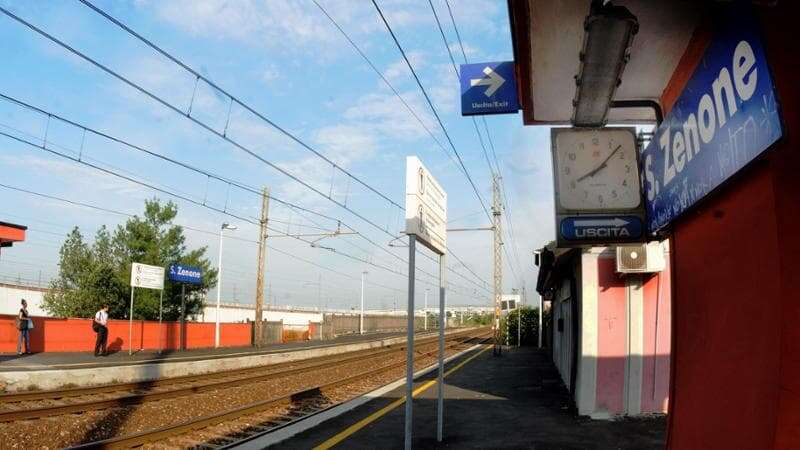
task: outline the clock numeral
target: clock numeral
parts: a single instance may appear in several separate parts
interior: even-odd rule
[[[618,196],[617,192],[616,190],[612,190],[612,197],[616,199]]]
[[[570,183],[570,187],[571,189],[575,189],[577,186],[577,184],[575,180],[572,180]]]
[[[622,186],[626,186],[627,188],[628,182],[627,184],[627,180],[623,180],[622,185]]]
[[[588,199],[588,191],[585,190],[584,193],[585,199]]]
[[[569,153],[568,156],[569,160],[574,161],[576,160],[576,154],[574,153]]]
[[[602,195],[598,195],[598,200],[601,205],[604,201],[603,197]]]
[[[585,143],[581,142],[578,144],[578,148],[581,150],[582,150],[586,147],[584,147],[584,144]]]
[[[592,144],[596,146],[599,144],[599,140],[596,136],[595,138],[592,138]]]
[[[626,167],[626,173],[630,173],[631,171],[631,166],[629,165],[624,166]]]
[[[564,172],[567,176],[568,175],[571,173],[571,170],[569,166],[565,166],[567,167],[564,167]]]
[[[624,152],[621,151],[619,154],[619,158],[620,160],[624,160],[625,159]]]

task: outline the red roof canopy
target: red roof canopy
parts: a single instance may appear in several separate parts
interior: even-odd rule
[[[0,246],[4,247],[11,246],[13,242],[20,242],[25,240],[25,233],[28,227],[0,221]]]

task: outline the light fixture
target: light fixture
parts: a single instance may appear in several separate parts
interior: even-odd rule
[[[222,223],[222,227],[221,227],[224,231],[225,229],[229,230],[237,230],[238,228],[236,225],[227,223]]]
[[[584,37],[582,50],[580,54],[580,64],[579,71],[575,78],[576,82],[576,93],[573,103],[572,125],[579,127],[599,127],[605,125],[609,108],[617,88],[621,82],[623,72],[630,55],[630,49],[634,36],[638,30],[638,22],[635,16],[627,9],[623,7],[595,1],[592,5],[591,11],[584,24]]]

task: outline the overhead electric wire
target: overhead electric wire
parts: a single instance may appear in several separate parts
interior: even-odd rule
[[[96,205],[52,195],[2,183],[0,183],[0,187],[68,204],[112,214],[129,217],[134,217],[134,214]],[[356,280],[360,280],[360,278],[325,266],[298,256],[291,253],[267,244],[269,249],[289,257],[309,264],[321,269]],[[218,236],[217,232],[197,228],[177,223],[176,225],[186,229],[215,236]],[[255,244],[259,241],[234,236],[226,236],[226,239],[237,240]],[[367,284],[391,290],[406,292],[403,290],[372,282],[368,282]],[[47,232],[53,234],[57,234],[60,236],[66,236],[66,233],[57,233]],[[38,230],[34,231],[43,232]]]
[[[63,48],[76,56],[81,58],[115,78],[177,113],[260,161],[280,172],[326,199],[348,211],[355,216],[379,230],[393,236],[388,230],[369,219],[304,181],[295,175],[266,159],[224,134],[219,132],[208,125],[191,116],[191,112],[183,112],[182,110],[99,62],[86,55],[78,50],[6,9],[0,6],[0,11],[4,14]],[[168,54],[115,19],[111,18],[114,22],[127,31],[164,55]],[[181,62],[172,56],[166,56],[210,85],[218,88],[215,84]],[[271,125],[276,126],[265,117],[220,89],[224,93],[239,105],[257,115]],[[404,211],[404,208],[384,195],[378,193],[393,205]],[[379,245],[377,246],[395,257],[398,256]],[[449,266],[448,270],[455,274],[461,275]],[[464,278],[470,282],[474,283],[474,279]],[[482,289],[486,287],[475,284]],[[93,10],[100,11],[95,6]],[[292,139],[298,139],[291,134]]]
[[[104,138],[134,150],[142,152],[148,155],[195,172],[210,178],[216,179],[249,192],[260,197],[263,193],[256,188],[243,183],[233,180],[193,166],[189,164],[137,145],[89,127],[7,95],[0,92],[0,100],[4,100],[38,113],[50,119],[56,119],[82,130]],[[269,197],[297,211],[307,212],[343,225],[370,243],[403,262],[407,262],[403,258],[385,249],[375,242],[341,220],[271,196]],[[68,159],[104,171],[109,172],[99,166],[84,162],[80,156],[78,158],[52,150],[26,140],[21,140],[26,143]],[[0,125],[44,142],[46,138],[40,138],[5,125]],[[81,154],[70,149],[62,147],[50,141],[51,146],[59,147],[73,154]],[[435,278],[435,275],[420,268],[416,269],[430,277]],[[466,278],[461,274],[450,269],[455,274],[474,284],[473,280]],[[323,226],[311,220],[320,230],[325,230]],[[289,223],[275,219],[270,219],[270,222]],[[295,237],[284,232],[281,237]],[[151,182],[145,186],[154,188]],[[187,199],[187,195],[183,195],[178,198]],[[15,139],[13,136],[0,132],[2,134]],[[130,177],[122,177],[131,182]],[[250,218],[251,223],[258,219]]]
[[[487,217],[491,221],[491,215],[488,210],[483,199],[480,194],[451,138],[428,94],[414,68],[407,56],[403,48],[376,1],[372,0],[372,2],[391,37],[397,47],[410,70],[414,78],[436,119],[465,174],[483,209]]]
[[[519,258],[517,241],[515,235],[510,204],[506,195],[501,170],[489,129],[485,116],[482,117],[487,139],[489,141],[496,169],[496,173],[500,176],[501,192],[508,213],[509,233],[514,248],[513,251],[516,263],[521,268],[521,263]],[[463,43],[449,0],[445,0],[448,12],[465,64],[469,63]],[[432,3],[431,0],[429,0],[432,9],[438,26],[454,68],[455,70],[455,63],[442,27]],[[473,123],[484,151],[487,163],[492,171],[491,161],[490,163],[477,123],[473,117]],[[511,259],[504,245],[504,251],[509,261],[509,267],[518,284],[524,284],[517,275],[511,263]]]

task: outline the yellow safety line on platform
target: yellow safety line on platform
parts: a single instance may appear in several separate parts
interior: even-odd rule
[[[404,404],[406,400],[406,395],[393,402],[347,428],[315,447],[314,450],[326,450],[331,448],[366,426],[385,415],[391,411]],[[444,373],[442,377],[446,377],[458,370],[490,348],[490,346],[486,346],[476,354],[466,359]],[[437,378],[426,382],[412,391],[412,398],[417,396],[423,392],[437,384]]]

